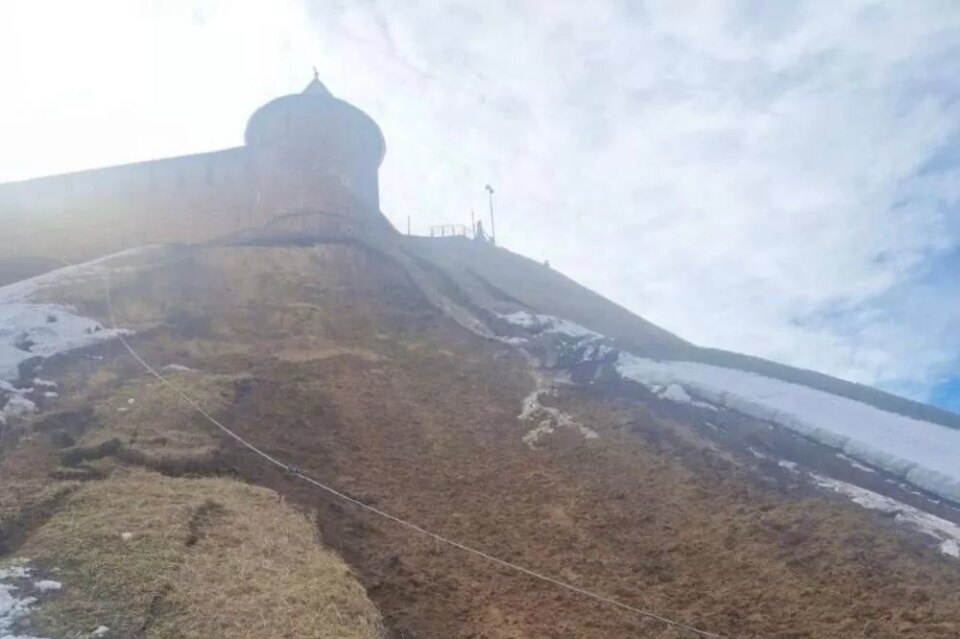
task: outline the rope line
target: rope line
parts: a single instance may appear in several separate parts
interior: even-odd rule
[[[202,407],[180,388],[168,380],[148,363],[133,349],[117,325],[111,298],[108,270],[105,275],[105,287],[107,307],[111,323],[119,341],[134,359],[138,362],[154,377],[220,430],[241,445],[272,464],[339,499],[432,539],[514,571],[648,619],[709,639],[728,639],[722,635],[700,629],[691,625],[662,616],[653,612],[635,607],[608,596],[596,593],[514,563],[504,560],[480,550],[448,538],[378,508],[362,502],[331,487],[310,476],[297,467],[277,459],[245,439],[205,411]]]

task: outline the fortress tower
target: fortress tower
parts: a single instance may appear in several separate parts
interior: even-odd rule
[[[279,97],[258,108],[248,121],[242,147],[200,154],[0,184],[0,261],[64,258],[70,260],[88,259],[138,245],[157,243],[195,243],[251,237],[296,235],[326,238],[390,232],[392,228],[379,211],[378,170],[385,154],[385,141],[379,126],[364,112],[332,95],[316,76],[301,93]]]
[[[312,216],[319,213],[354,219],[342,219],[343,224],[360,221],[374,223],[370,216],[379,216],[378,170],[385,153],[385,142],[382,132],[372,118],[357,108],[334,97],[316,76],[302,92],[277,98],[258,109],[249,119],[244,140],[257,178],[257,209],[262,219],[274,220],[278,216]]]

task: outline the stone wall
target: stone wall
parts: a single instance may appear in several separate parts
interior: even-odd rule
[[[93,170],[0,185],[0,228],[4,230],[0,257],[57,257],[73,261],[105,254],[140,244],[164,242],[197,242],[210,239],[226,229],[250,222],[255,185],[253,169],[244,148]]]
[[[79,172],[0,185],[0,260],[49,259],[84,260],[140,245],[158,243],[195,243],[253,234],[264,228],[294,233],[354,235],[371,226],[381,228],[387,224],[378,210],[376,169],[344,171],[341,162],[325,161],[320,153],[301,157],[280,156],[259,152],[247,146],[221,151]]]

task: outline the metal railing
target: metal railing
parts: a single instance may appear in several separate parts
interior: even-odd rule
[[[473,237],[473,234],[466,225],[460,224],[446,224],[442,225],[434,225],[430,226],[430,237]]]

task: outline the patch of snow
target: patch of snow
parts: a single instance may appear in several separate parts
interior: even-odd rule
[[[35,378],[32,383],[35,386],[50,388],[57,388],[58,384],[56,382],[39,378]]]
[[[43,393],[44,397],[49,398],[56,398],[60,395],[56,392],[51,391],[47,391]]]
[[[510,323],[536,333],[543,332],[564,335],[575,338],[589,337],[594,338],[602,338],[599,334],[571,321],[543,314],[534,314],[522,311],[499,316]]]
[[[781,460],[777,462],[779,466],[787,469],[794,472],[797,472],[798,467],[797,463],[785,460]]]
[[[60,590],[62,587],[62,583],[54,580],[41,580],[34,582],[34,587],[41,592],[44,592],[56,590]]]
[[[18,579],[27,578],[29,575],[30,569],[19,563],[13,563],[4,568],[0,568],[0,580]]]
[[[753,447],[748,447],[748,451],[755,457],[761,459],[769,459],[768,455],[765,454],[757,449]]]
[[[123,532],[119,535],[123,541],[130,541],[133,539],[134,535],[132,532]]]
[[[71,308],[62,305],[16,302],[12,303],[0,303],[0,379],[9,380],[18,379],[20,363],[33,358],[48,358],[54,355],[114,338],[120,331],[105,329],[95,320],[76,315]],[[49,322],[48,317],[57,317],[55,322]]]
[[[586,345],[580,354],[580,363],[597,362],[605,360],[611,353],[616,352],[614,348],[597,340],[598,338],[591,337],[586,339]]]
[[[960,431],[881,410],[867,404],[807,387],[743,371],[690,362],[658,361],[621,354],[616,366],[620,374],[651,388],[676,384],[716,405],[780,425],[821,443],[841,450],[852,458],[893,473],[921,488],[960,503]]]
[[[130,398],[126,401],[128,405],[132,405],[136,402],[135,398]]]
[[[915,490],[909,485],[903,482],[895,482],[895,486],[896,485],[902,490],[911,494],[915,495],[924,499],[928,499],[930,496],[919,491]]]
[[[606,344],[601,343],[593,345],[594,350],[592,354],[593,358],[597,360],[601,360],[605,359],[608,355],[614,352],[614,348]]]
[[[163,366],[163,370],[178,372],[196,372],[195,369],[182,365],[174,363]]]
[[[846,482],[811,473],[811,478],[818,486],[844,495],[862,507],[894,515],[894,520],[938,540],[940,550],[945,554],[960,558],[960,525],[958,525],[893,499]]]
[[[12,634],[15,626],[25,618],[30,612],[37,599],[31,596],[25,596],[18,594],[21,587],[12,582],[28,578],[30,570],[21,564],[14,563],[0,569],[0,639],[40,639],[38,638],[16,634]]]
[[[878,472],[876,470],[859,462],[851,457],[842,453],[837,453],[837,457],[842,459],[848,463],[853,467],[863,471],[875,474]]]
[[[32,401],[19,394],[14,394],[8,398],[7,402],[0,411],[0,415],[5,419],[9,417],[21,417],[31,413],[36,412],[36,404]]]
[[[681,385],[673,383],[667,385],[663,391],[658,394],[660,398],[680,403],[692,404],[694,400],[690,396]]]
[[[955,539],[949,539],[944,541],[940,545],[940,550],[945,554],[960,559],[960,543]]]
[[[112,269],[106,265],[112,261],[119,260],[159,248],[155,246],[146,246],[129,249],[80,264],[68,266],[2,287],[0,287],[0,305],[17,302],[23,302],[32,298],[36,293],[52,287],[87,282],[93,280],[102,281]]]
[[[0,288],[0,380],[9,382],[18,378],[20,364],[35,357],[43,359],[62,353],[111,339],[128,331],[106,329],[95,320],[78,315],[72,307],[60,304],[38,302],[34,298],[39,292],[52,287],[103,278],[108,272],[106,265],[108,261],[140,252],[141,248],[127,251],[75,266],[70,266]],[[34,384],[55,389],[56,382],[38,379]],[[0,386],[0,390],[9,390],[8,386]]]
[[[551,394],[556,392],[549,388],[539,387],[523,399],[521,412],[518,418],[522,421],[537,421],[536,426],[526,433],[522,439],[530,448],[535,448],[537,443],[544,437],[553,433],[560,428],[566,428],[576,430],[586,439],[595,439],[600,436],[591,429],[579,423],[566,413],[556,408],[545,406],[541,403],[540,399],[543,394]]]
[[[92,637],[100,637],[106,635],[109,631],[109,627],[101,625],[92,631],[90,635]]]

